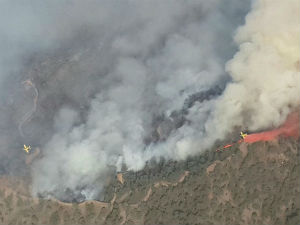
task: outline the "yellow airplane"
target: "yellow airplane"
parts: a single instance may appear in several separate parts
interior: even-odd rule
[[[243,140],[248,134],[246,133],[240,132],[240,135]]]
[[[23,150],[27,152],[25,153],[29,153],[29,152],[31,148],[31,146],[26,146],[24,143],[24,147]]]

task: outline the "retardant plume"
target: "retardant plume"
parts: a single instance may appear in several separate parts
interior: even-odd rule
[[[273,130],[264,132],[256,133],[248,135],[244,138],[244,141],[248,143],[252,143],[260,141],[267,141],[274,140],[280,137],[288,137],[299,138],[299,112],[295,112],[290,114],[284,124],[278,128]]]

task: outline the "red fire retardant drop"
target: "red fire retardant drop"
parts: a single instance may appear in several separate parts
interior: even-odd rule
[[[278,128],[273,130],[264,132],[256,133],[248,135],[244,138],[244,141],[248,143],[252,143],[260,141],[268,141],[276,139],[279,137],[291,137],[298,138],[299,136],[299,112],[295,112],[290,114],[284,124]]]

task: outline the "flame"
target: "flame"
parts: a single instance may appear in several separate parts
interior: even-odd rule
[[[220,148],[216,150],[216,152],[226,150],[224,149],[229,148],[236,144],[237,142],[236,143],[228,144],[224,146],[223,146]]]

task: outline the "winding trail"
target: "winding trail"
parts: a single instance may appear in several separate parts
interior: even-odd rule
[[[30,90],[28,89],[31,88],[34,90],[35,94],[33,108],[24,115],[19,123],[18,128],[20,134],[23,138],[25,136],[23,131],[23,127],[25,123],[30,121],[31,120],[33,115],[36,111],[37,107],[37,103],[39,94],[37,89],[35,85],[31,80],[28,79],[24,81],[21,83],[25,86],[26,90]]]

